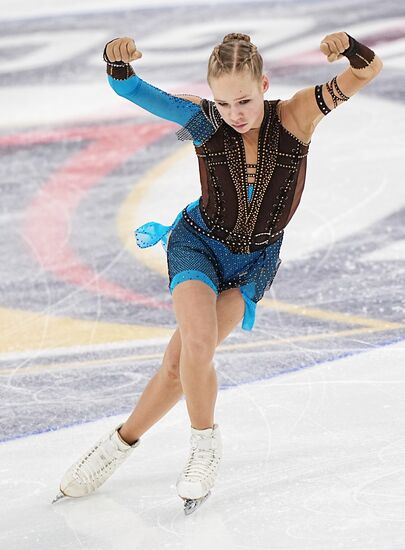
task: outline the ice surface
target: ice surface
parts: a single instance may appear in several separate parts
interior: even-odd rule
[[[50,505],[63,471],[101,435],[120,421],[122,416],[9,442],[0,446],[2,478],[0,532],[0,543],[11,550],[75,549],[80,548],[118,550],[127,545],[153,550],[158,547],[172,549],[274,548],[286,550],[361,549],[375,550],[400,548],[405,536],[405,485],[403,465],[405,450],[405,438],[403,429],[405,376],[403,370],[404,344],[400,343],[285,375],[219,392],[215,419],[221,426],[224,450],[220,473],[211,497],[192,517],[185,518],[175,487],[176,478],[187,458],[189,431],[184,399],[146,435],[131,457],[104,486],[91,496]]]

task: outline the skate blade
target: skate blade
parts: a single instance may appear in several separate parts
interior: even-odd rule
[[[183,499],[185,500],[184,505],[184,511],[185,515],[189,515],[196,511],[205,501],[209,496],[210,496],[211,492],[208,492],[204,497],[197,499]]]
[[[57,494],[52,502],[52,504],[53,504],[67,497],[65,496],[67,495],[63,494],[60,490],[58,494]]]

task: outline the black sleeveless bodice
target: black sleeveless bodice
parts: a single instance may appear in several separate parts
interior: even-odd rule
[[[242,135],[222,120],[213,102],[204,99],[201,105],[205,115],[217,126],[216,132],[200,146],[194,146],[198,159],[202,194],[200,205],[201,214],[210,231],[211,236],[223,242],[235,253],[249,253],[260,249],[277,240],[292,217],[300,201],[305,182],[307,154],[310,144],[305,144],[283,127],[277,113],[276,106],[280,100],[264,101],[264,117],[259,131],[257,164],[254,180],[248,169],[255,165],[247,165]],[[249,201],[248,188],[253,182],[253,193]],[[182,212],[186,219],[188,213]]]

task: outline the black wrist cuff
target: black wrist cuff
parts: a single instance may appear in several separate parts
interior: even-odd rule
[[[106,69],[107,74],[116,80],[125,80],[135,74],[135,73],[131,65],[123,62],[117,62],[111,63],[107,62]]]
[[[106,70],[107,74],[116,80],[125,80],[136,73],[134,71],[131,64],[120,61],[111,62],[108,58],[106,53],[106,49],[108,45],[111,41],[105,45],[103,56],[103,60],[107,63]]]
[[[357,41],[352,37],[346,33],[349,39],[349,47],[341,54],[348,58],[351,66],[357,69],[362,69],[368,67],[373,60],[375,56],[375,52],[373,51],[363,44],[362,44]]]

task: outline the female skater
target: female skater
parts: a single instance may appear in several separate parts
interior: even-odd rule
[[[301,90],[287,100],[264,100],[263,94],[269,89],[269,79],[263,72],[262,58],[249,36],[237,33],[228,34],[209,57],[207,79],[214,98],[214,102],[194,96],[175,96],[151,86],[136,75],[129,63],[143,56],[130,37],[118,38],[108,43],[104,51],[109,83],[117,93],[158,116],[182,125],[177,137],[192,140],[198,158],[202,196],[182,210],[170,228],[151,222],[137,229],[136,236],[139,247],[152,246],[161,239],[167,251],[169,284],[178,326],[166,349],[161,368],[149,382],[128,420],[107,434],[73,465],[63,476],[57,500],[65,496],[80,497],[92,492],[101,485],[140,443],[141,436],[173,407],[184,393],[191,425],[191,448],[189,458],[177,481],[177,492],[185,501],[185,514],[191,513],[205,500],[214,484],[222,454],[221,437],[218,424],[214,422],[214,410],[217,394],[217,380],[213,360],[216,347],[226,338],[242,319],[242,329],[251,330],[254,324],[256,304],[270,287],[280,262],[279,255],[284,229],[297,209],[304,186],[307,154],[314,129],[323,117],[366,85],[381,71],[382,63],[373,51],[344,32],[337,32],[323,38],[320,48],[330,63],[344,56],[349,60],[350,66],[326,83]]]

